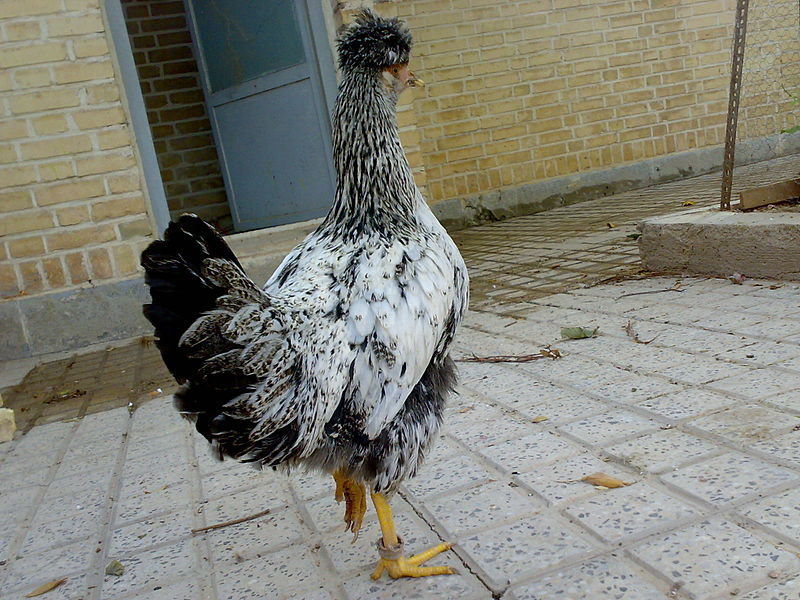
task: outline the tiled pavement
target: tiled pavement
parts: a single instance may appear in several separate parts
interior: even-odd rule
[[[356,544],[342,530],[343,508],[333,501],[333,481],[316,475],[258,472],[240,464],[214,462],[205,446],[156,390],[168,384],[151,347],[142,344],[71,357],[33,371],[23,385],[5,396],[24,411],[27,432],[0,449],[0,598],[21,598],[45,581],[67,579],[42,599],[372,599],[379,598],[547,600],[616,600],[695,599],[797,600],[800,591],[800,284],[668,277],[629,279],[581,288],[580,284],[634,271],[635,245],[626,239],[640,203],[651,211],[673,209],[692,188],[685,182],[652,189],[644,200],[608,199],[478,229],[459,235],[476,279],[475,306],[456,342],[455,357],[531,354],[550,344],[565,356],[522,363],[461,362],[461,391],[448,408],[445,433],[422,470],[393,500],[398,526],[411,551],[445,539],[457,542],[454,550],[431,562],[456,566],[460,574],[416,580],[370,581],[377,527],[372,509]],[[561,267],[517,272],[520,281],[495,280],[516,257],[490,238],[491,229],[499,240],[519,239],[531,243],[519,252],[535,261],[553,257]],[[562,342],[561,326],[600,327],[596,338]],[[600,471],[630,485],[604,490],[580,480]],[[191,530],[268,510],[270,514],[244,523],[193,534]],[[112,558],[125,565],[123,576],[103,575]],[[527,283],[542,279],[555,282],[547,295]],[[637,344],[623,329],[629,321],[642,342]],[[605,261],[603,247],[624,250]],[[711,187],[710,177],[692,181]]]

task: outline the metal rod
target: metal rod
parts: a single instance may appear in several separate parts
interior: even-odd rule
[[[720,210],[730,210],[735,154],[736,137],[743,65],[744,61],[746,32],[749,0],[737,0],[734,36],[732,54],[732,63],[727,121],[720,206]]]

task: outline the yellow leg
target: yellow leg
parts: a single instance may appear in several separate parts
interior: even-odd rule
[[[402,543],[397,535],[390,506],[382,494],[374,492],[371,496],[377,513],[382,532],[382,539],[377,543],[381,557],[372,575],[372,579],[379,579],[385,569],[391,578],[408,577],[419,577],[432,575],[455,574],[455,570],[448,566],[423,567],[419,566],[431,558],[451,548],[453,544],[447,543],[442,543],[416,555],[407,558],[402,555]]]
[[[350,531],[354,533],[354,541],[358,538],[358,533],[361,528],[366,510],[366,492],[363,484],[359,483],[348,477],[342,470],[338,470],[333,475],[336,485],[335,498],[337,502],[346,501],[346,509],[344,519],[346,526],[346,531]]]

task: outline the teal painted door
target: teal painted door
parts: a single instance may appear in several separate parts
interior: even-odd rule
[[[306,220],[324,215],[333,200],[335,176],[332,164],[330,134],[330,106],[335,87],[333,64],[324,34],[321,14],[317,15],[320,3],[312,0],[188,0],[193,38],[224,176],[235,229],[244,231]]]

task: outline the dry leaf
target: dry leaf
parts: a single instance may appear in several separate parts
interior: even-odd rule
[[[696,205],[696,202],[691,200],[687,200],[687,201],[682,202],[681,206],[687,207]]]
[[[622,487],[632,484],[630,482],[626,482],[601,472],[597,472],[581,479],[580,481],[586,482],[596,486],[599,486],[610,489]]]
[[[563,327],[560,332],[563,339],[583,339],[592,338],[596,336],[599,330],[599,326],[592,329],[581,327]]]
[[[474,405],[468,405],[470,406],[466,406],[458,410],[459,413],[465,413],[470,411],[474,409]]]
[[[608,228],[612,229],[617,227],[617,225],[611,222],[606,223],[606,225]]]
[[[108,563],[105,569],[105,574],[119,577],[123,575],[125,570],[124,565],[118,560],[114,559]]]
[[[537,416],[530,420],[534,423],[538,423],[543,422],[549,419],[549,417],[545,416]]]
[[[39,596],[44,594],[58,587],[67,581],[66,577],[61,579],[55,580],[41,585],[25,596],[25,598],[31,598]]]

